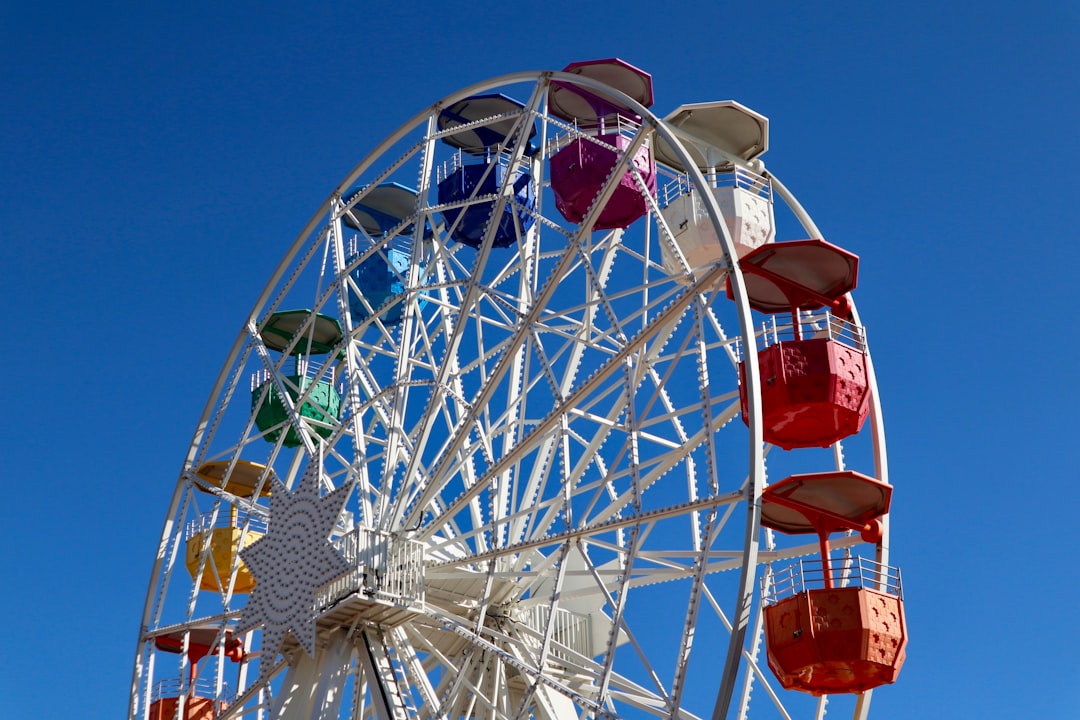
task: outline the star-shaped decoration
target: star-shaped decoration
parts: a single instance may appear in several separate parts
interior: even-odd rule
[[[308,654],[314,658],[315,648],[314,602],[318,588],[350,570],[348,563],[329,541],[330,534],[347,500],[351,487],[345,484],[324,497],[320,493],[322,465],[321,456],[310,461],[298,488],[292,493],[274,476],[270,500],[270,521],[265,535],[239,553],[255,577],[257,583],[234,633],[239,634],[263,625],[260,678],[265,680],[289,631]]]

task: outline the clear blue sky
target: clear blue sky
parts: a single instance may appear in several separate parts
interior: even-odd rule
[[[1080,674],[1076,514],[1078,510],[1076,290],[1080,146],[1080,6],[1073,2],[987,3],[573,3],[536,2],[302,4],[281,2],[187,3],[3,3],[0,7],[0,306],[5,316],[3,454],[10,464],[0,505],[0,715],[6,718],[115,718],[125,712],[133,652],[155,544],[190,434],[226,352],[266,277],[312,212],[367,150],[415,112],[465,84],[517,70],[558,69],[574,60],[619,56],[653,73],[659,115],[683,103],[734,98],[771,118],[769,166],[792,188],[830,239],[862,256],[858,301],[870,334],[885,409],[893,483],[893,559],[904,571],[911,642],[900,682],[875,695],[874,719],[1073,717]]]

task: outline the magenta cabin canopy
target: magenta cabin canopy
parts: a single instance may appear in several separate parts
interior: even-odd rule
[[[613,116],[620,116],[640,121],[640,116],[634,112],[594,93],[584,87],[556,81],[551,86],[548,100],[549,110],[555,116],[584,125],[596,124]],[[570,63],[563,71],[598,81],[624,93],[647,108],[654,102],[651,75],[640,69],[618,58],[584,61]]]

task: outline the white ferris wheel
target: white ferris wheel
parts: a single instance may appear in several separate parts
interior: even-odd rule
[[[371,719],[771,718],[868,716],[872,688],[895,680],[906,642],[898,573],[887,566],[889,484],[879,400],[862,325],[850,299],[858,258],[823,241],[811,218],[760,159],[768,146],[768,120],[733,101],[683,105],[662,119],[653,114],[651,77],[618,59],[573,63],[563,71],[509,75],[469,87],[422,111],[370,152],[331,194],[297,238],[259,296],[215,384],[184,460],[155,559],[133,670],[130,719]],[[801,234],[780,238],[774,208],[785,212]]]

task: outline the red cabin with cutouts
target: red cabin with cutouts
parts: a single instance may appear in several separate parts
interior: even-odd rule
[[[752,308],[766,314],[790,312],[788,324],[774,314],[758,335],[758,360],[760,369],[764,440],[785,449],[825,447],[860,431],[869,411],[869,380],[865,341],[862,328],[853,322],[846,294],[856,286],[858,257],[820,239],[766,244],[743,257],[740,264]],[[740,364],[740,392],[743,420],[748,423],[748,402],[744,362]]]
[[[206,624],[154,637],[154,644],[157,650],[169,653],[183,654],[185,650],[185,640],[188,666],[187,692],[181,696],[182,689],[177,678],[163,680],[155,686],[152,700],[149,709],[149,720],[210,720],[227,707],[225,699],[215,699],[216,690],[213,684],[198,680],[198,665],[201,660],[219,648],[219,642],[224,644],[224,656],[233,662],[241,662],[245,656],[243,644],[228,631],[223,632],[216,626]]]
[[[830,557],[829,534],[840,531],[858,531],[868,543],[881,541],[880,518],[888,512],[892,487],[851,470],[791,476],[762,493],[762,525],[789,534],[818,534],[822,561],[803,561],[764,578],[764,620],[769,666],[784,687],[813,694],[858,693],[895,681],[904,661],[907,641],[899,570],[863,558],[847,556],[834,561]]]

